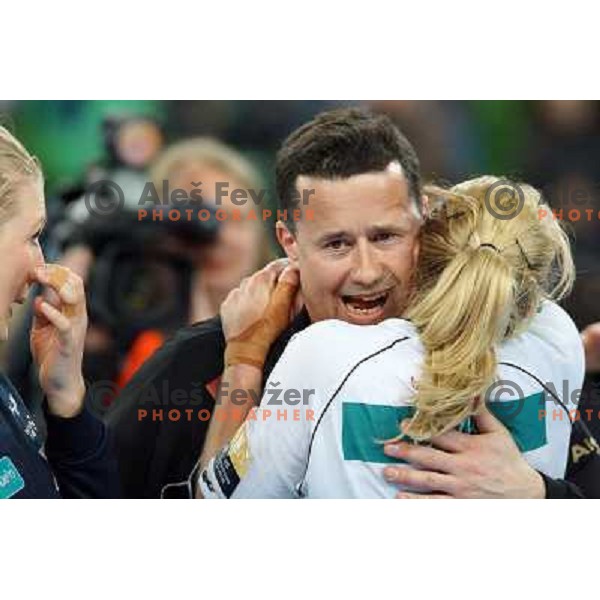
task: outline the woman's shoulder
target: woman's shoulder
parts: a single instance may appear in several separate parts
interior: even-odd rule
[[[545,299],[540,306],[539,310],[530,323],[527,332],[528,334],[542,339],[553,345],[557,345],[561,347],[566,351],[575,347],[579,349],[582,344],[580,334],[573,320],[566,310],[554,302]]]
[[[417,336],[415,328],[409,321],[398,318],[391,318],[374,325],[360,325],[336,319],[329,319],[316,322],[295,336],[310,341],[332,342],[337,341],[357,341],[362,344],[377,343],[407,336],[412,337]]]
[[[546,299],[540,306],[539,310],[529,323],[527,329],[515,337],[502,344],[499,353],[499,360],[511,362],[519,361],[532,367],[536,366],[553,365],[553,372],[556,374],[561,366],[567,366],[570,373],[583,375],[585,359],[582,340],[575,324],[569,314],[557,304]]]
[[[397,342],[411,340],[419,341],[414,327],[409,321],[393,318],[374,325],[357,325],[337,320],[326,320],[315,323],[292,337],[269,378],[275,381],[284,381],[289,385],[296,384],[318,390],[319,397],[327,397],[353,369],[364,361],[381,354],[389,357],[386,349],[405,349],[405,345]]]
[[[396,318],[391,318],[374,325],[358,325],[335,319],[324,320],[313,324],[293,336],[285,351],[293,349],[294,354],[304,356],[313,363],[317,362],[331,368],[336,365],[343,366],[354,363],[358,360],[397,342],[409,338],[419,339],[417,333],[413,325],[407,320]]]

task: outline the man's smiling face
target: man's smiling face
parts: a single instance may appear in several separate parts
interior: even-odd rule
[[[414,202],[409,196],[407,182],[398,163],[391,163],[385,171],[355,175],[344,179],[323,179],[306,176],[297,177],[296,190],[314,190],[307,207],[312,211],[311,218],[304,218],[296,223],[295,234],[278,223],[278,238],[289,258],[299,266],[304,301],[313,322],[334,318],[361,325],[377,323],[387,318],[400,316],[406,307],[418,256],[418,236],[421,219]]]

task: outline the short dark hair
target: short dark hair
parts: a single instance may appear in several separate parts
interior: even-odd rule
[[[293,210],[300,202],[295,185],[298,176],[309,176],[327,179],[343,179],[359,174],[382,171],[394,160],[401,165],[409,187],[409,193],[419,210],[421,209],[421,184],[419,160],[413,147],[389,117],[360,108],[342,108],[321,113],[288,136],[277,153],[276,168],[276,189],[280,209]],[[288,218],[288,224],[293,225],[293,220]]]

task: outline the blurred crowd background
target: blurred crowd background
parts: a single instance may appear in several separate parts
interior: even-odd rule
[[[578,274],[577,285],[566,305],[580,329],[600,319],[598,297],[600,286],[599,252],[596,245],[600,231],[600,102],[576,101],[380,101],[376,102],[306,101],[0,101],[0,123],[9,127],[41,162],[45,174],[49,223],[43,239],[47,260],[65,263],[83,276],[87,283],[90,321],[84,369],[88,381],[113,382],[93,408],[100,413],[110,410],[111,401],[143,361],[177,328],[217,314],[220,302],[240,280],[279,254],[273,236],[272,222],[224,223],[215,228],[208,223],[143,226],[126,217],[92,218],[82,201],[86,188],[103,179],[116,180],[125,192],[126,205],[138,198],[145,181],[169,180],[171,187],[189,189],[192,181],[228,181],[235,187],[273,190],[274,158],[279,145],[289,133],[319,112],[333,107],[362,104],[392,117],[413,144],[420,158],[424,180],[450,184],[480,174],[494,174],[529,183],[541,189],[570,230]],[[25,398],[36,398],[27,347],[29,318],[27,306],[16,316],[9,343],[0,349],[0,367],[6,371]],[[267,199],[274,208],[274,195],[270,193]]]

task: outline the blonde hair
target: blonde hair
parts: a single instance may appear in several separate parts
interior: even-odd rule
[[[559,221],[554,219],[539,192],[529,185],[511,183],[492,176],[484,176],[457,185],[448,190],[428,186],[424,191],[434,203],[430,217],[423,226],[415,296],[406,315],[418,329],[425,353],[424,364],[415,399],[415,414],[402,432],[416,440],[425,440],[456,427],[466,418],[477,411],[479,400],[495,378],[497,366],[496,345],[524,330],[544,299],[558,300],[570,292],[574,279],[574,267],[568,239]],[[514,201],[509,212],[498,216],[498,195],[508,186],[512,187]]]
[[[258,172],[248,160],[238,152],[219,141],[208,137],[198,137],[184,140],[173,144],[161,154],[151,169],[150,176],[158,190],[163,180],[169,180],[177,170],[187,163],[197,163],[213,167],[222,171],[247,188],[256,190],[261,187],[261,178]],[[259,250],[257,269],[274,258],[272,247],[264,229],[261,232],[261,242]]]
[[[155,186],[172,177],[173,173],[186,164],[193,162],[208,165],[223,171],[248,188],[257,189],[260,185],[260,176],[248,160],[236,151],[216,140],[208,137],[200,137],[184,140],[173,144],[163,152],[154,164],[150,174]]]
[[[16,205],[13,194],[16,184],[24,179],[35,178],[42,178],[41,168],[37,158],[29,154],[22,144],[4,127],[0,126],[0,225],[4,224],[16,212]]]

